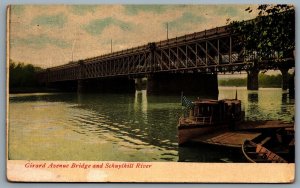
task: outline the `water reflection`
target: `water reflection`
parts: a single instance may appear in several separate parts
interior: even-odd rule
[[[180,96],[148,96],[144,90],[131,94],[78,94],[66,93],[44,94],[10,95],[10,109],[9,114],[10,118],[9,141],[9,155],[11,159],[46,160],[111,160],[134,161],[205,161],[213,162],[236,161],[233,153],[229,155],[219,150],[211,150],[207,148],[177,148],[177,127],[178,119],[182,113],[182,108],[180,104]],[[238,99],[242,100],[242,106],[245,110],[247,118],[252,120],[259,119],[281,119],[289,121],[294,117],[294,101],[279,89],[265,89],[254,92],[247,91],[246,88],[220,88],[219,99],[228,98],[235,98],[236,89],[238,94]],[[191,100],[199,96],[186,96]]]
[[[251,91],[248,93],[248,102],[251,103],[258,103],[258,93],[254,91],[255,92]]]
[[[134,109],[137,113],[141,112],[141,113],[146,120],[147,118],[147,113],[148,105],[147,94],[146,90],[139,90],[141,91],[136,91],[135,94],[134,105]]]
[[[221,163],[228,162],[246,162],[247,160],[243,156],[242,151],[238,148],[227,148],[215,146],[211,146],[207,147],[206,145],[201,145],[197,144],[199,145],[191,145],[183,147],[178,147],[179,162],[217,162]]]
[[[288,102],[288,93],[282,93],[282,101],[281,99],[282,103],[283,104],[287,104]]]

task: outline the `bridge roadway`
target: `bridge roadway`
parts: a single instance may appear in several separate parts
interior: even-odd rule
[[[279,59],[275,53],[267,59],[261,60],[258,64],[254,63],[256,59],[256,52],[246,52],[242,47],[238,45],[237,36],[231,35],[227,25],[178,37],[162,41],[149,43],[145,45],[95,57],[81,60],[63,65],[47,69],[39,75],[41,82],[50,83],[62,81],[79,80],[108,77],[120,77],[124,76],[133,78],[144,77],[158,73],[184,73],[182,72],[206,73],[210,74],[218,72],[232,72],[248,71],[248,84],[252,82],[250,77],[257,77],[259,70],[278,69],[283,70],[287,73],[288,68],[294,67],[294,60],[292,55],[283,59]]]

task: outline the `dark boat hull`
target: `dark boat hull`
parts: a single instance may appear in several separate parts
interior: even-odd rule
[[[267,149],[260,144],[257,144],[251,141],[247,140],[246,139],[244,143],[242,146],[242,152],[249,162],[256,163],[286,163],[288,162],[278,155]]]
[[[223,128],[225,128],[225,126],[217,125],[213,125],[209,124],[211,125],[196,125],[178,126],[178,141],[179,145],[181,145],[191,140],[192,139],[205,134],[210,133],[215,131],[220,130]]]

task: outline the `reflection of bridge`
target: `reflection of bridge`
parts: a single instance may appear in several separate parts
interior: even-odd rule
[[[294,59],[292,54],[284,59],[278,59],[275,53],[267,59],[254,64],[256,57],[256,52],[245,52],[244,49],[237,45],[237,37],[230,34],[226,26],[216,28],[182,36],[163,41],[150,43],[146,45],[116,52],[92,58],[82,60],[51,68],[40,74],[41,80],[46,83],[56,83],[58,84],[63,82],[78,81],[77,88],[84,88],[93,87],[96,85],[102,87],[110,87],[115,84],[120,85],[128,85],[130,78],[148,77],[148,90],[153,92],[163,90],[176,91],[175,86],[178,91],[193,89],[197,90],[209,89],[216,90],[217,84],[217,72],[231,72],[248,71],[248,89],[257,89],[258,85],[258,76],[259,70],[280,69],[283,74],[283,79],[287,78],[287,73],[288,69],[294,66]],[[283,83],[283,89],[287,89],[287,85]],[[287,79],[282,82],[287,84]],[[194,85],[197,84],[198,89]]]

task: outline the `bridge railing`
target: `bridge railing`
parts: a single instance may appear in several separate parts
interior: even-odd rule
[[[122,56],[127,55],[134,53],[142,52],[148,49],[148,45],[141,45],[143,46],[139,46],[131,48],[124,50],[119,51],[110,53],[108,54],[101,55],[96,57],[86,59],[83,61],[87,63],[92,62],[99,61],[107,59],[114,58]]]
[[[227,26],[222,26],[224,27],[218,27],[211,29],[193,33],[182,36],[169,39],[157,42],[155,42],[155,43],[157,47],[161,47],[169,45],[171,45],[179,43],[186,42],[198,39],[205,39],[209,37],[214,36],[214,37],[219,34],[229,34],[227,29]]]
[[[42,78],[54,81],[76,79],[82,79],[123,75],[121,76],[132,75],[145,74],[162,71],[179,71],[186,70],[209,71],[226,71],[231,70],[240,71],[249,65],[248,63],[258,58],[256,52],[247,52],[234,43],[236,36],[231,34],[230,27],[226,26],[222,26],[211,29],[193,33],[161,41],[123,50],[86,59],[47,69],[44,73],[48,75]],[[269,59],[278,59],[278,55],[270,54]],[[244,23],[256,21],[254,20],[249,20]],[[234,65],[236,69],[231,69]],[[230,67],[227,70],[226,66]]]

